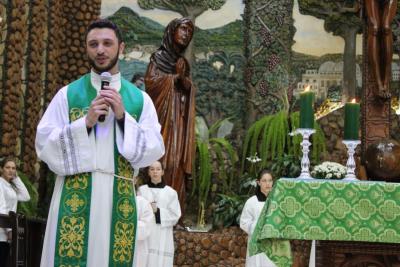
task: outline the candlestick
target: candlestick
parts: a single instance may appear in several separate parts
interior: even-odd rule
[[[359,120],[360,108],[360,104],[355,102],[355,98],[351,103],[346,103],[345,106],[345,116],[344,135],[344,139],[347,140],[359,140]]]
[[[356,166],[354,158],[355,150],[355,149],[361,142],[358,140],[345,140],[342,142],[346,145],[348,152],[348,159],[346,164],[347,170],[347,172],[345,178],[342,180],[353,181],[358,181],[358,180],[355,174],[355,168]]]
[[[309,90],[310,86],[307,86],[304,92],[300,93],[300,128],[307,129],[313,129],[314,127],[314,112],[313,108],[314,98],[314,93],[310,91]]]
[[[295,132],[290,133],[291,137],[297,134],[301,134],[303,138],[302,143],[301,141],[303,156],[302,154],[301,167],[301,173],[299,177],[297,178],[306,179],[315,179],[311,177],[309,169],[310,165],[309,156],[309,147],[311,144],[309,140],[309,137],[316,131],[313,129],[308,129],[300,128],[293,131]]]

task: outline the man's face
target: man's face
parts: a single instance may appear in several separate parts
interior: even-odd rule
[[[91,66],[95,71],[99,73],[107,71],[113,74],[118,73],[118,58],[120,51],[122,54],[124,47],[124,43],[118,43],[117,37],[112,29],[106,28],[95,28],[90,31],[87,35],[86,42],[86,47],[88,59]]]
[[[176,29],[174,35],[174,39],[175,43],[182,47],[186,47],[190,42],[192,38],[193,32],[192,27],[188,24],[180,24]]]

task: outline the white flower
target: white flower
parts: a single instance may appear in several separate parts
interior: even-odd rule
[[[247,160],[252,163],[253,163],[253,164],[261,161],[261,160],[257,155],[257,153],[255,153],[255,155],[248,157],[246,157],[246,161]]]
[[[331,178],[340,179],[344,177],[346,173],[346,167],[340,164],[339,163],[326,161],[327,162],[324,162],[319,165],[315,166],[313,172],[312,170],[312,175],[317,178],[322,178],[329,179]]]

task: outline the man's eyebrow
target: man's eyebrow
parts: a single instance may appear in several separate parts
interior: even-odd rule
[[[95,38],[93,39],[89,39],[88,42],[95,41],[114,41],[114,39],[110,38]]]

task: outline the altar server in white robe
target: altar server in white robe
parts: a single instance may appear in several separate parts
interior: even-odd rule
[[[246,202],[242,211],[240,219],[240,228],[245,231],[248,235],[248,246],[251,239],[251,236],[256,226],[257,222],[262,210],[265,203],[267,197],[272,188],[273,184],[273,178],[271,172],[267,170],[262,170],[259,174],[256,181],[257,183],[255,195],[249,198]],[[245,267],[276,267],[274,263],[263,253],[252,256],[249,255],[249,251],[247,248],[246,263]]]
[[[148,244],[150,235],[155,223],[154,213],[150,204],[144,197],[138,195],[136,198],[137,211],[138,217],[138,225],[136,241],[135,254],[135,259],[133,267],[147,267],[148,256],[149,250]]]
[[[89,24],[86,35],[86,50],[91,68],[91,72],[59,90],[49,105],[37,128],[36,143],[36,150],[39,158],[44,161],[57,176],[50,206],[41,262],[41,267],[64,266],[95,267],[124,266],[133,265],[136,227],[135,198],[131,181],[124,179],[132,177],[132,169],[148,166],[163,155],[164,147],[157,116],[154,106],[149,96],[121,77],[118,66],[118,57],[125,47],[116,24],[104,19]],[[110,83],[101,90],[101,79],[99,73],[108,72],[112,75]],[[106,116],[102,122],[101,116]]]
[[[162,179],[164,172],[162,165],[158,160],[149,166],[148,171],[148,175],[150,179],[148,183],[139,187],[138,194],[142,196],[148,200],[152,206],[155,217],[155,225],[151,232],[149,239],[149,250],[148,267],[173,267],[174,251],[173,228],[181,216],[181,210],[177,193],[174,189],[164,183]]]

